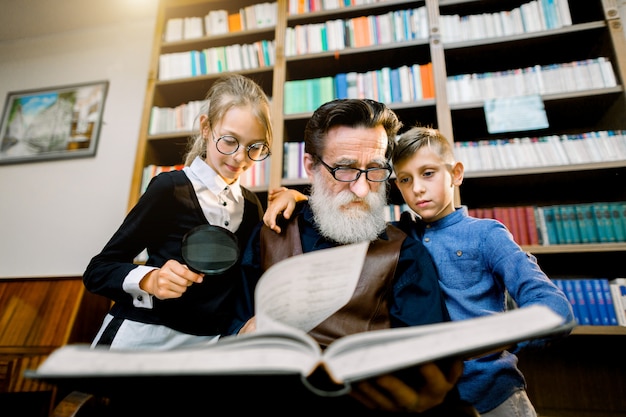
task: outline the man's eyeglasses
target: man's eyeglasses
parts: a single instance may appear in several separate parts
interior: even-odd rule
[[[352,182],[358,180],[363,172],[365,175],[367,180],[371,182],[383,182],[389,179],[392,173],[392,169],[387,163],[386,167],[380,167],[370,168],[363,170],[358,168],[348,167],[341,167],[343,166],[332,168],[327,164],[318,156],[317,158],[321,163],[331,174],[337,181],[344,182]]]
[[[216,143],[216,147],[219,152],[225,155],[231,155],[237,152],[240,146],[239,140],[231,135],[224,135],[216,139],[214,136],[212,140]],[[245,148],[248,156],[252,160],[257,161],[261,161],[267,158],[271,154],[269,146],[265,143],[261,142],[257,142],[249,145]]]

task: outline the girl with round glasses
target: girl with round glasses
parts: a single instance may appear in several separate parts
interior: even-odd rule
[[[110,298],[114,303],[93,343],[116,349],[169,349],[186,345],[215,341],[232,318],[234,292],[241,281],[239,263],[220,273],[204,275],[194,272],[186,266],[182,256],[182,241],[186,233],[195,227],[209,224],[226,228],[236,235],[241,253],[255,226],[262,220],[263,210],[257,195],[239,184],[239,177],[243,172],[269,156],[272,137],[269,100],[262,88],[249,78],[239,75],[229,75],[216,81],[208,91],[206,112],[199,116],[200,133],[191,138],[183,170],[164,172],[153,178],[146,190],[101,252],[91,260],[84,274],[84,284],[89,291]],[[132,261],[146,248],[148,255],[145,265],[138,265]]]

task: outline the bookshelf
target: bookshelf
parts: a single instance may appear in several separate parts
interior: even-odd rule
[[[527,24],[543,21],[543,25],[524,28],[505,26],[506,32],[491,36],[476,28],[495,30],[490,23],[472,20],[481,15],[512,15],[533,12],[530,0],[373,0],[326,10],[319,7],[320,2],[276,0],[275,21],[267,26],[177,40],[163,41],[169,19],[206,16],[210,11],[225,10],[231,15],[260,3],[248,0],[160,0],[129,202],[130,209],[141,195],[144,168],[150,165],[171,166],[181,163],[186,141],[194,126],[167,132],[151,132],[151,114],[154,107],[173,108],[201,99],[220,73],[211,73],[160,80],[160,56],[237,45],[253,45],[260,42],[272,42],[272,62],[264,66],[235,70],[256,80],[272,98],[275,141],[272,146],[267,183],[249,187],[263,196],[268,189],[281,185],[307,190],[306,178],[282,178],[286,144],[301,142],[304,127],[312,111],[285,111],[289,83],[321,79],[351,73],[377,80],[387,71],[431,64],[433,97],[402,95],[385,102],[398,113],[406,128],[418,123],[439,128],[458,148],[499,141],[516,142],[520,147],[507,149],[517,156],[515,162],[496,167],[473,163],[466,173],[464,183],[457,192],[458,202],[475,209],[503,206],[541,206],[626,201],[626,157],[619,152],[564,160],[547,159],[521,164],[521,159],[542,158],[548,153],[544,148],[521,147],[522,138],[573,137],[583,134],[626,131],[626,36],[613,0],[576,0],[547,2],[568,4],[569,19],[563,12],[556,21],[537,8],[539,19],[526,19]],[[557,416],[625,416],[624,375],[626,363],[610,358],[626,345],[626,328],[615,326],[579,326],[557,354],[547,353],[542,360],[528,354],[520,359],[529,380],[529,391],[542,415]],[[546,245],[524,245],[552,279],[569,279],[626,276],[623,264],[626,242]],[[327,22],[342,21],[345,27],[365,15],[373,22],[383,22],[404,17],[422,23],[413,33],[394,34],[391,40],[328,50],[306,43],[300,52],[292,52],[289,35],[304,28],[332,27]],[[484,107],[494,87],[503,82],[518,92],[500,94],[497,98],[524,95],[540,96],[550,126],[530,131],[489,133]],[[581,378],[604,389],[595,389],[593,400],[580,393]],[[603,75],[601,84],[598,79],[598,61],[607,61],[614,79]],[[541,70],[542,87],[528,81],[536,68]],[[371,84],[367,94],[378,100],[390,93],[383,88],[374,95]],[[588,360],[576,356],[576,349],[601,357]],[[459,96],[458,83],[469,89],[477,94]],[[594,77],[580,79],[581,67]],[[390,200],[400,204],[392,185]],[[416,17],[425,11],[426,23]],[[593,364],[589,379],[584,375]],[[472,19],[471,31],[464,25]],[[605,348],[607,341],[617,347]]]

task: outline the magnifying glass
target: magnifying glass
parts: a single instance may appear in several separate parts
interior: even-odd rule
[[[182,245],[182,255],[188,267],[195,272],[212,275],[222,273],[234,265],[237,261],[239,257],[239,247],[237,237],[229,230],[219,226],[211,225],[200,225],[187,232],[183,238]]]

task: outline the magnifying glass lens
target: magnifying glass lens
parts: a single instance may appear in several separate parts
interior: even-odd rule
[[[197,272],[208,274],[217,274],[223,272],[235,264],[239,257],[239,248],[237,238],[233,233],[226,229],[218,226],[210,225],[203,225],[195,228],[188,232],[183,239],[182,250],[182,254],[185,261],[189,267]]]

